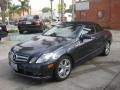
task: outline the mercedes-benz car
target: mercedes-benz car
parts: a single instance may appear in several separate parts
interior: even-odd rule
[[[44,28],[45,30],[45,25],[40,18],[40,16],[38,15],[26,15],[28,16],[24,16],[19,19],[18,26],[19,33],[22,34],[25,32],[43,32]]]
[[[95,23],[91,22],[65,22],[58,25],[43,33],[42,35],[34,37],[32,40],[18,44],[12,47],[9,53],[9,63],[13,70],[17,73],[21,75],[28,76],[28,77],[44,79],[49,78],[54,78],[59,81],[64,80],[69,77],[70,73],[71,75],[71,70],[79,63],[83,62],[92,58],[96,56],[101,55],[107,56],[110,52],[110,48],[112,41],[112,35],[109,30],[104,30],[101,26]]]

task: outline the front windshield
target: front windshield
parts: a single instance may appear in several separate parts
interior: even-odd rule
[[[48,36],[61,37],[75,38],[79,33],[81,29],[81,25],[77,26],[68,25],[70,26],[58,25],[60,26],[56,26],[52,28],[43,34],[43,35]]]

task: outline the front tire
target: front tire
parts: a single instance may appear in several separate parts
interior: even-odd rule
[[[62,56],[58,61],[55,68],[54,77],[55,75],[55,80],[60,81],[67,79],[71,73],[72,67],[71,59],[67,56]]]
[[[110,42],[106,42],[105,45],[104,51],[103,51],[102,55],[105,56],[109,55],[110,51]]]

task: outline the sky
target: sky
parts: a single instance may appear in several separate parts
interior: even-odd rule
[[[40,10],[44,7],[50,7],[50,0],[30,0],[30,3],[33,11],[34,9],[35,11]],[[54,0],[53,3],[53,8],[56,9],[57,9],[57,8],[59,1],[60,0]],[[64,0],[65,4],[66,3],[68,9],[69,5],[73,4],[72,3],[72,0]],[[13,3],[17,4],[18,3],[17,0],[13,0]]]

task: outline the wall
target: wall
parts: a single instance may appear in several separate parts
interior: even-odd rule
[[[120,0],[89,0],[90,6],[89,10],[86,10],[76,11],[76,21],[93,21],[98,23],[102,26],[104,27],[115,28],[120,28],[120,9],[119,11],[120,7]]]

